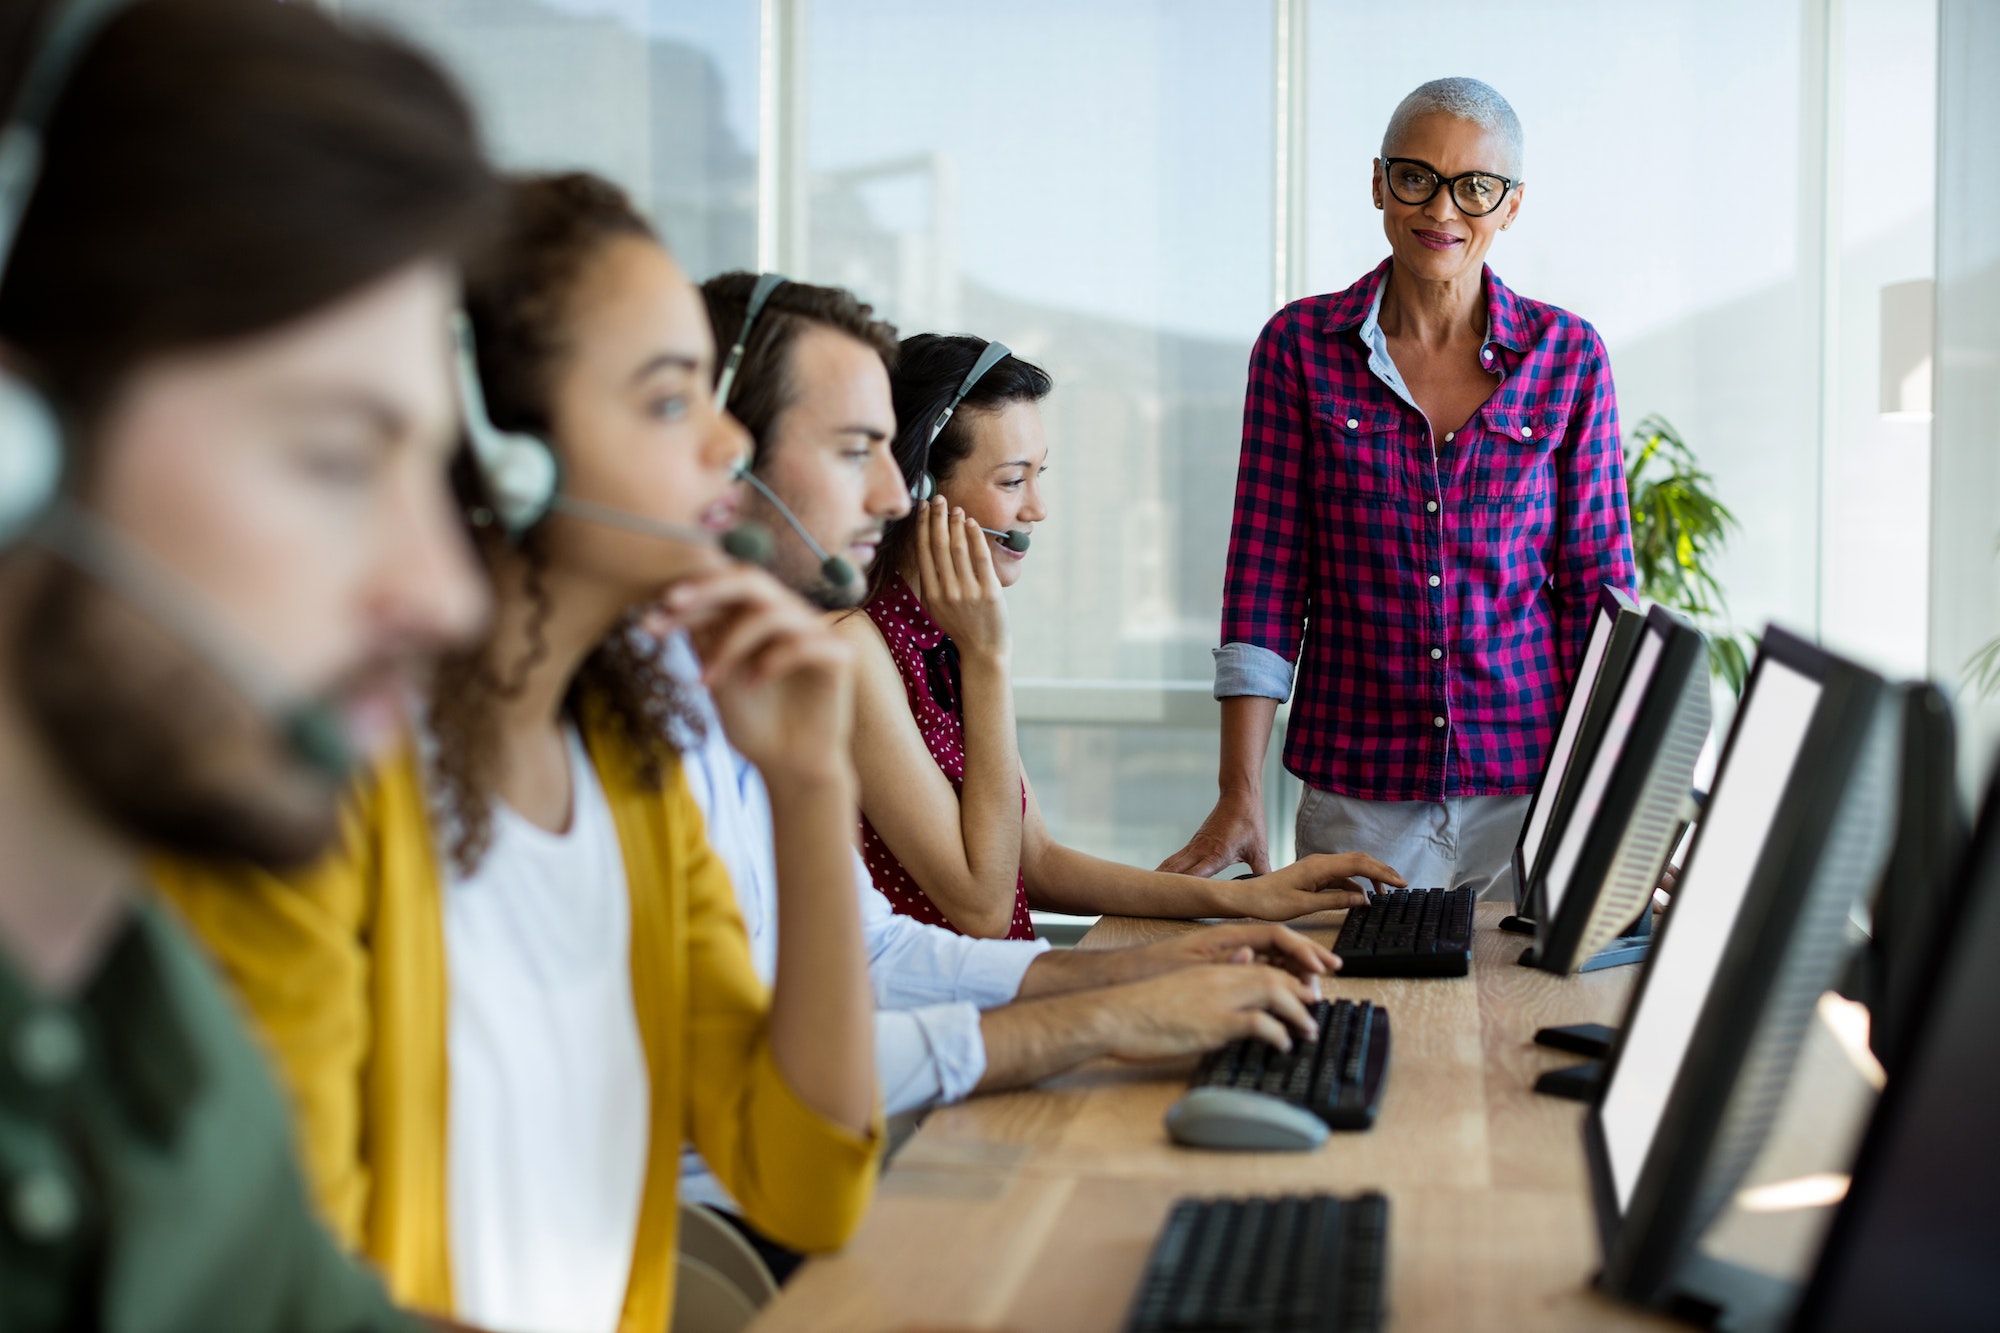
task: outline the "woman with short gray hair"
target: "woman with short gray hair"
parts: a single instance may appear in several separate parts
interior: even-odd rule
[[[1224,702],[1220,798],[1199,832],[1161,868],[1209,875],[1241,859],[1260,873],[1269,864],[1260,777],[1278,702],[1293,697],[1284,763],[1308,784],[1298,816],[1298,853],[1341,847],[1369,852],[1399,867],[1415,886],[1469,887],[1497,896],[1511,887],[1510,855],[1587,636],[1587,618],[1600,585],[1634,586],[1614,382],[1601,339],[1576,315],[1512,293],[1484,263],[1496,238],[1519,218],[1525,197],[1521,121],[1500,93],[1477,79],[1448,77],[1419,86],[1391,114],[1371,183],[1392,255],[1345,291],[1291,303],[1268,322],[1252,354],[1214,694]]]

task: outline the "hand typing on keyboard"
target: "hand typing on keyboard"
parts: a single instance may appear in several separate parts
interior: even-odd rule
[[[1371,856],[1359,853],[1311,854],[1267,875],[1226,882],[1218,887],[1227,890],[1223,906],[1215,915],[1244,915],[1278,922],[1315,912],[1342,909],[1366,903],[1370,895],[1365,880],[1378,885],[1405,886],[1406,880],[1393,868]]]
[[[1146,946],[1106,953],[1107,961],[1115,962],[1121,973],[1115,980],[1137,980],[1205,963],[1260,963],[1284,970],[1309,983],[1340,968],[1339,959],[1328,949],[1303,934],[1281,924],[1258,922],[1220,925],[1185,932]]]
[[[1127,1060],[1157,1059],[1208,1051],[1238,1039],[1253,1038],[1285,1052],[1291,1050],[1295,1042],[1317,1038],[1319,1026],[1309,1007],[1315,1002],[1314,987],[1288,973],[1263,965],[1204,964],[1096,993],[1106,999],[1117,999],[1117,1013],[1106,1015],[1112,1029],[1107,1035],[1108,1054]]]

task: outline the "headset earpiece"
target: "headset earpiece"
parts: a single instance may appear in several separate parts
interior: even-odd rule
[[[510,540],[521,537],[547,514],[560,488],[560,466],[552,447],[535,435],[500,430],[490,420],[478,371],[475,339],[470,321],[462,310],[453,315],[455,359],[466,432],[494,517],[498,518]],[[484,510],[475,510],[472,516],[476,524]]]
[[[912,496],[915,502],[920,504],[929,502],[937,494],[937,486],[933,476],[927,469],[922,472],[918,481],[912,488]]]
[[[33,386],[11,371],[0,370],[0,547],[14,543],[48,510],[62,478],[64,454],[61,425],[45,397]]]
[[[52,7],[18,83],[0,131],[0,275],[4,275],[41,174],[44,133],[74,69],[100,33],[133,0],[72,0]],[[54,504],[64,471],[65,441],[60,419],[42,392],[17,372],[0,366],[0,548],[22,538]]]

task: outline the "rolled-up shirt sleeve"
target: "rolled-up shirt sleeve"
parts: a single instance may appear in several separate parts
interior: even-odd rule
[[[1216,697],[1250,693],[1285,699],[1290,694],[1291,668],[1299,654],[1312,579],[1313,517],[1305,498],[1310,432],[1302,396],[1300,365],[1290,332],[1291,310],[1274,315],[1255,342],[1249,365],[1235,501],[1225,575],[1221,637],[1224,647],[1217,655]]]
[[[963,1099],[979,1084],[987,1064],[979,1010],[970,1003],[954,1003],[878,1012],[876,1023],[877,1060],[886,1114],[894,1115]]]
[[[1560,596],[1559,632],[1565,655],[1564,674],[1572,673],[1581,659],[1600,586],[1608,584],[1630,593],[1636,583],[1630,536],[1628,500],[1616,394],[1606,349],[1595,331],[1588,331],[1589,351],[1563,445],[1557,460],[1560,524],[1556,574]]]
[[[874,888],[865,867],[857,855],[855,869],[861,891],[863,933],[878,1009],[895,1010],[959,1002],[984,1010],[1015,999],[1027,969],[1049,946],[1046,941],[996,940],[964,936],[896,913],[886,897]]]
[[[1271,650],[1253,644],[1234,642],[1212,651],[1215,663],[1214,697],[1218,700],[1242,696],[1268,697],[1282,702],[1289,699],[1294,681],[1295,665]]]

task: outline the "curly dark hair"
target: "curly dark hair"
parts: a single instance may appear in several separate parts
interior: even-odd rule
[[[480,376],[491,418],[502,430],[531,432],[551,441],[549,398],[567,349],[572,296],[593,260],[614,240],[634,237],[661,242],[616,185],[584,172],[510,178],[503,233],[485,261],[468,275],[464,304],[476,338]],[[517,696],[548,651],[544,631],[551,607],[544,580],[549,560],[543,527],[531,528],[513,547],[496,526],[469,522],[475,545],[490,570],[511,550],[525,563],[524,589],[531,605],[528,650],[512,662],[499,662],[491,640],[443,660],[432,686],[427,719],[436,745],[430,767],[448,829],[448,853],[461,876],[475,871],[492,843],[492,783],[497,752],[497,705]],[[702,713],[661,663],[659,643],[639,629],[634,611],[611,630],[581,666],[566,695],[565,712],[574,720],[602,718],[618,726],[636,763],[635,780],[657,790],[678,747],[703,735]],[[469,450],[461,450],[453,480],[464,512],[474,515],[489,504]]]

